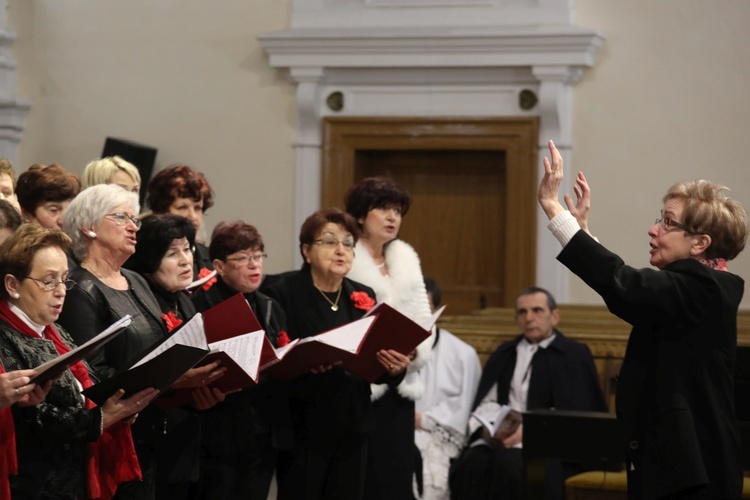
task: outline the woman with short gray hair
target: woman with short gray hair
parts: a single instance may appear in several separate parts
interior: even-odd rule
[[[109,184],[102,184],[87,188],[69,205],[63,220],[63,230],[69,235],[73,242],[73,251],[78,261],[83,261],[87,257],[91,244],[96,242],[96,253],[101,253],[103,241],[97,239],[97,230],[104,222],[107,217],[119,227],[125,226],[124,232],[133,231],[132,251],[123,248],[128,254],[123,261],[135,251],[135,233],[141,225],[139,221],[129,221],[127,215],[134,217],[139,213],[140,208],[137,195],[126,191],[117,185]]]
[[[96,185],[86,189],[70,203],[65,213],[63,227],[73,241],[74,252],[82,264],[68,274],[78,285],[68,292],[65,307],[58,322],[69,330],[79,345],[89,340],[115,321],[128,314],[133,317],[133,323],[125,331],[87,359],[98,378],[104,380],[130,365],[155,344],[167,337],[167,328],[157,301],[144,278],[137,273],[121,267],[136,250],[136,234],[142,223],[136,216],[139,211],[137,196],[115,185]],[[144,477],[142,482],[133,481],[120,486],[116,498],[139,499],[155,499],[155,484],[158,471],[155,456],[160,456],[168,433],[171,437],[179,419],[172,413],[164,413],[149,407],[141,415],[133,429],[137,452]],[[173,452],[197,459],[198,440],[187,440]],[[196,380],[209,382],[213,380],[208,373],[193,373],[203,368],[189,371],[190,376],[184,387],[193,387]]]

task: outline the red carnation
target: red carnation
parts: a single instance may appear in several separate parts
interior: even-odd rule
[[[354,307],[367,311],[373,308],[376,302],[366,292],[358,291],[354,291],[350,297],[354,304]]]
[[[217,280],[215,276],[214,276],[202,285],[202,289],[205,291],[209,290]],[[212,271],[205,267],[201,268],[198,274],[198,279],[201,279],[209,275]]]
[[[283,347],[290,343],[290,340],[286,332],[282,330],[283,331],[279,331],[277,339],[277,347]]]
[[[180,326],[183,322],[181,319],[177,318],[174,312],[170,311],[169,313],[164,313],[161,315],[164,320],[166,324],[167,330],[171,333],[175,329]]]

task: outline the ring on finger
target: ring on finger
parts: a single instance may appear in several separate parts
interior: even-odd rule
[[[17,387],[15,390],[16,397],[17,396],[21,395],[20,391]]]

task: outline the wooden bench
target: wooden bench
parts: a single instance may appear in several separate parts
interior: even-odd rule
[[[592,352],[603,391],[608,402],[610,411],[614,412],[615,381],[623,358],[631,326],[612,314],[603,306],[577,305],[560,305],[561,319],[558,328],[565,336],[586,344]],[[448,330],[475,348],[483,365],[500,344],[514,338],[519,332],[514,319],[514,310],[510,308],[488,308],[468,315],[444,316],[439,322],[439,326]],[[738,344],[750,346],[750,311],[741,311],[738,315]]]

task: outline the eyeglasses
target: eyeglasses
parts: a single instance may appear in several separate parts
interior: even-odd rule
[[[61,284],[63,284],[66,290],[71,290],[75,286],[76,282],[72,279],[58,280],[53,279],[43,280],[28,276],[24,279],[29,279],[34,281],[40,284],[40,288],[47,292],[53,291]]]
[[[312,242],[325,247],[331,250],[337,248],[339,244],[343,245],[344,249],[348,251],[353,251],[354,249],[355,243],[353,239],[346,239],[342,241],[337,240],[332,238],[325,238],[321,239],[317,239]]]
[[[251,260],[258,263],[262,263],[265,258],[267,258],[267,253],[257,253],[252,255],[244,254],[237,257],[228,257],[223,260],[228,261],[235,262],[239,266],[247,265]]]
[[[103,217],[109,217],[114,220],[117,225],[122,226],[126,226],[130,221],[138,228],[140,228],[142,224],[141,220],[134,216],[131,216],[126,213],[118,212],[119,213],[107,214]]]
[[[688,232],[692,234],[694,232],[686,226],[671,219],[667,218],[657,218],[655,221],[656,224],[660,224],[662,228],[667,229],[671,227],[675,227],[683,230]]]

